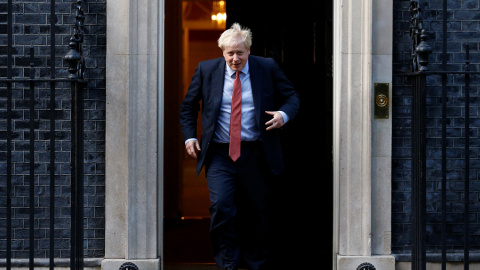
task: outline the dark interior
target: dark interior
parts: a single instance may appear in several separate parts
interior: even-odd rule
[[[273,236],[273,258],[279,269],[296,269],[313,267],[332,268],[332,223],[333,201],[332,148],[332,17],[333,10],[332,1],[303,1],[298,3],[288,4],[270,0],[262,1],[246,0],[242,1],[226,1],[227,17],[226,28],[235,21],[251,29],[253,34],[253,43],[250,54],[274,58],[297,89],[301,100],[298,116],[283,128],[282,136],[287,168],[284,175],[278,179],[273,186],[274,190],[275,208]],[[171,172],[167,173],[168,168],[182,167],[180,163],[177,167],[166,164],[165,213],[173,213],[172,218],[165,221],[165,262],[211,262],[208,239],[208,220],[186,222],[174,217],[179,204],[174,197],[179,191]],[[166,151],[166,156],[178,156],[178,150],[183,155],[183,142],[178,142],[180,146],[170,148],[171,154]],[[177,112],[172,110],[171,123],[178,122]],[[167,25],[175,23],[175,18],[167,19]],[[176,44],[166,44],[166,50]],[[193,253],[189,256],[184,255],[187,251]],[[168,86],[168,74],[166,74],[166,86]],[[178,110],[179,104],[171,106]],[[180,103],[183,97],[177,97]]]

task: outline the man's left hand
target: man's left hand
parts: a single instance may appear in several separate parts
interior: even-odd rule
[[[269,130],[277,128],[281,128],[284,124],[284,120],[282,114],[277,111],[266,111],[266,113],[273,116],[273,118],[265,123],[266,127],[267,126],[266,130]]]

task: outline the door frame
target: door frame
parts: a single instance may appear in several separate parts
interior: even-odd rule
[[[165,0],[107,0],[107,69],[106,186],[106,257],[101,268],[118,269],[124,261],[134,261],[142,269],[162,269],[163,231],[164,137],[165,105],[164,62],[165,54]],[[335,269],[351,269],[365,262],[371,263],[378,269],[394,269],[395,261],[390,251],[391,235],[391,207],[383,207],[391,205],[391,119],[373,119],[373,89],[375,83],[392,83],[392,62],[393,0],[334,0],[334,99],[333,133],[334,177],[333,264]],[[143,135],[136,132],[140,127],[146,131]],[[138,211],[143,206],[146,211]],[[142,179],[141,185],[137,179]]]
[[[333,264],[335,269],[357,269],[361,263],[369,262],[377,269],[394,269],[395,261],[391,253],[391,138],[391,119],[375,119],[373,115],[374,107],[374,88],[376,83],[385,83],[389,85],[388,93],[391,98],[392,62],[393,0],[367,0],[363,1],[351,0],[334,0],[334,7],[334,117],[333,143],[334,159],[334,189]],[[391,112],[391,102],[389,102],[387,111]]]

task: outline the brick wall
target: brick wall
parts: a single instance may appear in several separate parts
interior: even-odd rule
[[[394,48],[393,109],[393,166],[392,170],[393,192],[392,219],[392,249],[394,254],[409,254],[411,249],[411,159],[411,88],[407,77],[400,75],[407,71],[411,44],[409,33],[409,0],[394,0]],[[449,252],[463,252],[464,192],[464,168],[465,100],[464,77],[459,75],[448,75],[447,102],[447,222],[447,248]],[[427,76],[427,217],[427,252],[432,253],[440,253],[441,237],[440,223],[441,219],[441,152],[442,78],[438,76]],[[465,44],[470,44],[472,69],[477,70],[480,62],[479,47],[480,38],[479,31],[480,14],[478,0],[448,0],[448,65],[447,69],[451,71],[460,71],[465,65]],[[479,112],[479,101],[478,96],[479,76],[472,76],[470,95],[470,136],[471,140],[470,157],[470,234],[469,239],[472,252],[480,252],[480,202],[480,192],[479,171],[480,167]],[[429,70],[440,70],[442,58],[442,0],[423,0],[419,2],[423,10],[422,15],[429,42],[434,52],[429,57]]]
[[[85,257],[104,257],[105,181],[105,60],[106,42],[106,13],[105,0],[87,0],[83,5],[86,16],[84,50],[86,65],[85,77],[88,81],[84,96],[85,100],[85,179],[85,217],[84,221],[85,239]],[[29,149],[29,90],[27,85],[15,83],[13,87],[12,162],[12,215],[12,246],[14,258],[28,258],[29,239],[29,164],[30,160]],[[35,77],[50,77],[50,0],[13,0],[13,31],[14,77],[28,77],[30,61],[28,55],[30,46],[34,45],[35,59]],[[55,257],[69,258],[70,254],[69,248],[70,226],[70,123],[71,108],[69,84],[58,83],[56,93],[56,129],[55,199],[56,203],[55,218]],[[35,190],[35,257],[42,258],[49,256],[49,207],[50,167],[49,106],[50,92],[49,85],[39,82],[35,87]],[[66,68],[67,63],[62,59],[69,49],[68,44],[71,33],[76,2],[72,0],[56,0],[56,53],[55,66],[57,67],[56,78],[64,78],[69,75]],[[6,258],[6,124],[7,91],[5,83],[0,83],[0,258]],[[7,1],[0,1],[0,79],[6,77],[7,47]]]

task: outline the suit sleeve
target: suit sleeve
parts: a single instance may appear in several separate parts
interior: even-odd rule
[[[293,85],[287,78],[284,73],[276,63],[275,60],[271,59],[273,67],[273,72],[272,70],[273,75],[278,99],[279,107],[278,111],[282,111],[286,113],[290,120],[294,118],[299,108],[299,104],[300,102],[298,94]]]
[[[180,111],[180,119],[181,129],[184,141],[193,138],[197,138],[197,121],[198,113],[200,109],[200,101],[202,98],[202,77],[201,66],[200,64],[196,69],[193,77],[183,102],[182,103]]]

